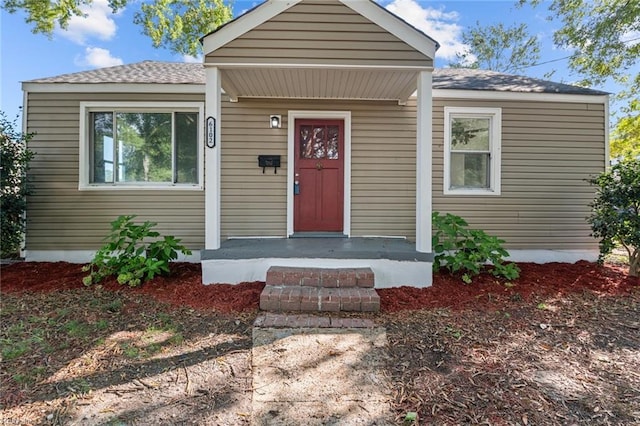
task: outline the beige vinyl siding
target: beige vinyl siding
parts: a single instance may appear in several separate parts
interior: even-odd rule
[[[204,102],[204,95],[148,94],[115,93],[107,94],[83,93],[40,93],[32,92],[28,94],[27,112],[28,116],[27,131],[36,133],[29,146],[36,154],[29,173],[33,186],[33,195],[28,198],[26,250],[94,250],[102,246],[102,240],[109,230],[109,223],[122,214],[138,214],[140,219],[158,222],[157,228],[160,232],[182,238],[184,244],[193,249],[201,249],[204,245],[204,191],[124,190],[94,191],[78,191],[80,101],[171,101]]]
[[[413,237],[415,233],[415,106],[403,107],[391,102],[372,102],[281,100],[243,100],[239,103],[223,103],[222,142],[222,183],[221,202],[222,228],[221,233],[223,240],[232,236],[286,236],[286,206],[287,166],[287,129],[290,124],[287,120],[288,110],[324,110],[351,111],[352,127],[352,217],[352,236],[371,235],[400,235]],[[282,166],[275,175],[272,169],[267,169],[264,174],[257,164],[257,156],[263,154],[282,155]],[[268,129],[269,114],[282,114],[283,124],[281,129]]]
[[[589,213],[588,203],[593,199],[594,189],[584,180],[604,170],[605,158],[605,119],[604,105],[579,103],[507,101],[474,101],[455,99],[434,99],[433,163],[434,168],[433,191],[433,210],[461,215],[474,227],[483,229],[506,240],[508,249],[597,249],[597,243],[590,235],[590,228],[585,219]],[[502,107],[502,171],[500,196],[465,196],[443,195],[443,144],[444,106],[487,107]]]
[[[369,65],[418,66],[433,66],[433,61],[382,28],[337,1],[315,1],[302,2],[290,8],[206,56],[206,63],[217,64],[240,63],[286,64]]]

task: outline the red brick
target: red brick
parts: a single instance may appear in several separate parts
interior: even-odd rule
[[[317,268],[302,268],[302,275],[300,283],[301,286],[317,287],[320,286],[320,270]]]
[[[261,299],[263,298],[260,299],[260,308],[261,310],[272,311],[279,311],[280,309],[280,301],[278,300]]]
[[[326,269],[321,271],[321,286],[325,288],[338,288],[338,270]]]
[[[374,288],[374,276],[373,271],[369,268],[358,268],[355,270],[356,280],[357,286],[361,288]]]
[[[286,268],[274,266],[269,268],[267,272],[266,281],[266,285],[282,285],[283,280],[284,276],[284,269]]]
[[[364,312],[375,312],[379,311],[380,307],[380,299],[373,289],[372,294],[368,295],[362,295],[361,310]]]
[[[300,306],[301,296],[299,287],[284,287],[280,301],[280,310],[285,311],[300,311]]]
[[[356,274],[354,269],[342,269],[337,271],[338,273],[338,287],[342,288],[356,287]]]

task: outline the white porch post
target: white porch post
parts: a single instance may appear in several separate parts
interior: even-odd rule
[[[221,184],[220,180],[221,176],[220,171],[221,157],[220,153],[221,117],[221,76],[218,67],[206,67],[205,111],[204,124],[209,116],[215,118],[215,137],[216,145],[213,149],[205,146],[205,180],[204,184],[205,190],[205,249],[218,249],[220,245],[220,192]]]
[[[421,71],[418,78],[417,87],[417,171],[416,192],[416,251],[428,253],[432,251],[432,223],[431,219],[432,207],[432,75],[431,71]]]

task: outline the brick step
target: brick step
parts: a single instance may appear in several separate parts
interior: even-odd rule
[[[313,287],[336,288],[374,288],[374,272],[369,268],[341,268],[337,269],[317,268],[293,267],[285,267],[273,266],[267,271],[266,282],[266,286],[292,286]]]
[[[260,296],[260,310],[282,312],[292,311],[315,312],[338,312],[342,311],[359,312],[375,312],[380,310],[380,297],[373,288],[335,288],[287,285],[266,285]]]

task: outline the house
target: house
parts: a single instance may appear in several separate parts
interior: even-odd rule
[[[111,221],[120,214],[135,214],[158,223],[160,232],[176,235],[193,250],[201,250],[204,283],[263,280],[269,266],[372,267],[377,287],[406,284],[421,286],[431,285],[431,211],[449,212],[465,217],[471,225],[503,238],[515,261],[572,261],[597,257],[597,245],[585,220],[594,192],[585,179],[604,170],[607,161],[608,95],[600,91],[488,71],[432,68],[438,43],[370,0],[270,0],[202,38],[205,64],[143,62],[23,82],[26,132],[37,132],[30,145],[37,154],[30,168],[35,191],[28,201],[25,256],[30,260],[87,261],[100,245]]]

